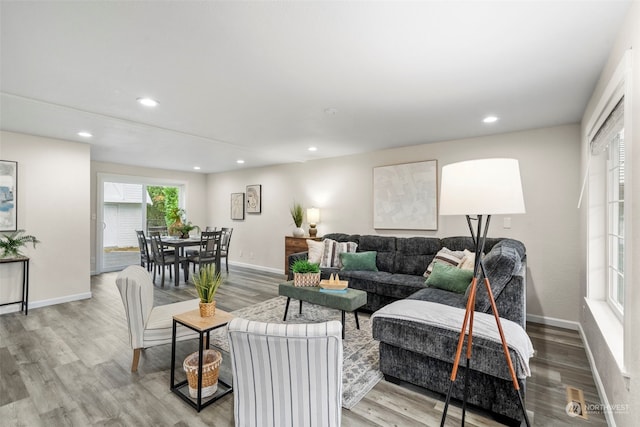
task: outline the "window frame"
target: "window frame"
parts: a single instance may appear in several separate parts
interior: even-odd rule
[[[616,363],[621,375],[625,378],[629,377],[627,366],[633,359],[632,344],[636,326],[632,324],[633,316],[629,315],[619,318],[607,300],[608,251],[608,235],[607,218],[608,214],[607,197],[606,159],[602,156],[592,156],[590,144],[597,132],[620,100],[624,97],[625,169],[625,183],[633,183],[632,170],[632,117],[633,93],[632,88],[633,66],[633,52],[629,48],[622,57],[605,88],[602,92],[591,115],[587,120],[583,136],[585,161],[585,178],[578,206],[581,206],[583,194],[588,194],[586,207],[586,291],[584,301],[585,307],[593,318]],[[629,308],[632,301],[631,292],[634,281],[631,267],[633,259],[631,209],[633,196],[628,186],[625,192],[624,216],[625,220],[625,257],[624,261],[626,266],[623,307]]]

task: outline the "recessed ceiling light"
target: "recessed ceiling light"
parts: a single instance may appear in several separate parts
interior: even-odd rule
[[[85,138],[89,138],[93,136],[92,134],[86,131],[81,131],[77,133],[77,135]]]
[[[313,152],[317,151],[317,147],[313,146],[312,146],[308,148],[308,151]]]
[[[239,159],[235,162],[238,164],[244,164],[245,162],[244,160],[240,159]]]
[[[145,106],[150,107],[155,107],[159,104],[158,101],[155,100],[150,98],[144,97],[139,97],[141,98],[137,98],[137,102]]]
[[[497,121],[498,121],[498,117],[494,116],[488,116],[483,119],[484,124],[485,123],[493,123]]]
[[[195,170],[199,170],[202,168],[198,166],[194,166],[193,169]]]

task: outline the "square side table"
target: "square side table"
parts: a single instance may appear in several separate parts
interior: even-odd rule
[[[170,390],[176,394],[198,411],[233,391],[232,385],[225,382],[220,378],[218,380],[218,389],[211,397],[207,397],[208,401],[202,402],[202,376],[203,354],[205,346],[209,348],[211,331],[224,326],[233,318],[233,315],[217,308],[214,316],[205,318],[201,317],[198,310],[194,310],[173,316],[172,341],[170,385]],[[195,400],[188,395],[188,380],[175,384],[175,360],[176,334],[177,324],[180,324],[198,333],[199,334],[198,367],[198,376],[197,397]],[[224,357],[226,353],[227,352],[222,352]]]

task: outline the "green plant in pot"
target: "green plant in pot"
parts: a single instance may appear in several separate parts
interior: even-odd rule
[[[193,276],[193,281],[200,300],[199,308],[201,317],[212,317],[215,313],[215,302],[214,298],[218,288],[222,285],[224,280],[219,271],[216,271],[215,265],[211,264],[203,265],[199,270],[198,273]]]
[[[174,227],[174,231],[179,234],[181,238],[185,238],[183,239],[189,238],[189,234],[192,230],[197,229],[199,232],[200,230],[199,226],[195,225],[190,222],[185,222],[187,223],[181,223],[181,225]]]
[[[0,258],[10,258],[22,256],[21,249],[29,243],[35,248],[37,243],[41,242],[34,236],[24,234],[26,230],[18,230],[14,232],[0,236],[0,251],[1,249]]]
[[[294,275],[294,286],[304,287],[305,286],[318,286],[320,282],[320,276],[321,274],[319,265],[316,263],[312,263],[305,259],[298,259],[291,264],[290,269]]]
[[[303,222],[304,213],[302,205],[300,203],[294,202],[290,208],[290,212],[293,220],[296,227],[293,231],[293,235],[296,237],[300,237],[304,236],[304,229],[300,228]]]

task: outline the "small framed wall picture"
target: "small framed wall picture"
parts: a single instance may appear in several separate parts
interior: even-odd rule
[[[17,179],[18,175],[17,171],[18,163],[15,161],[0,160],[0,232],[17,230]]]
[[[261,185],[248,185],[246,188],[246,213],[261,213]]]
[[[245,208],[245,193],[231,193],[231,220],[244,220],[245,214],[244,216]]]

